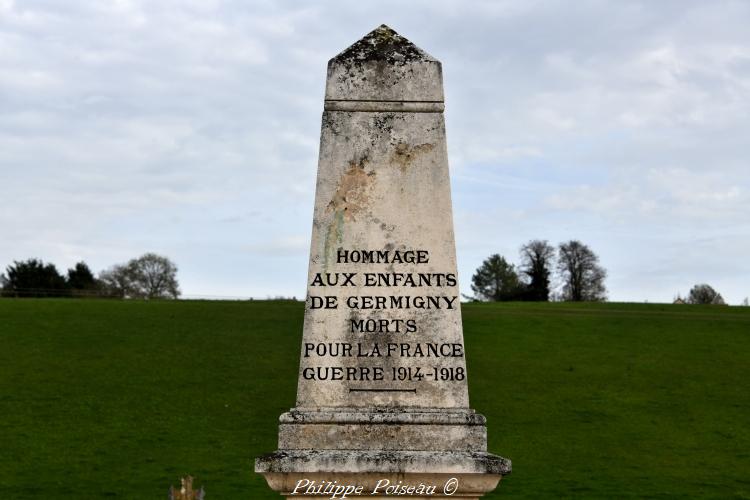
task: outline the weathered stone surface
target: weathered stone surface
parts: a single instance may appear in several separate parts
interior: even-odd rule
[[[364,492],[357,494],[350,494],[345,498],[357,498],[362,496],[372,499],[408,498],[412,500],[429,500],[445,498],[455,500],[476,500],[489,491],[495,489],[502,476],[498,474],[414,473],[385,475],[377,473],[338,473],[335,480],[327,473],[271,473],[264,474],[270,488],[289,498],[321,499],[332,499],[331,491],[320,495],[301,493],[305,491],[305,487],[299,488],[300,482],[308,481],[319,484],[328,485],[335,481],[337,486],[346,485],[359,485]],[[431,485],[435,490],[424,496],[420,495],[402,493],[397,496],[391,492],[383,492],[383,485],[386,481],[392,485],[408,487]],[[341,498],[340,492],[336,498]]]
[[[385,25],[382,25],[329,61],[325,100],[331,101],[339,100],[390,101],[406,102],[411,101],[426,101],[443,102],[443,92],[442,71],[440,62]]]
[[[278,449],[288,449],[354,449],[377,450],[413,450],[486,451],[486,435],[485,418],[471,411],[446,412],[391,412],[385,413],[346,411],[333,412],[325,411],[310,413],[294,411],[281,415],[280,420]]]
[[[263,474],[271,488],[288,497],[300,497],[300,490],[293,496],[292,492],[305,480],[320,484],[336,481],[338,485],[359,485],[364,492],[360,495],[370,498],[393,498],[394,495],[371,494],[386,481],[393,485],[432,485],[436,490],[428,496],[408,495],[410,499],[429,498],[476,499],[495,488],[502,477],[510,472],[510,461],[487,453],[403,451],[399,452],[381,451],[367,452],[344,450],[299,451],[281,451],[256,459],[256,471]],[[326,495],[304,495],[304,498],[332,498],[330,493]],[[452,484],[456,489],[446,487]]]
[[[306,309],[297,408],[394,406],[412,407],[469,408],[464,357],[401,357],[401,344],[408,344],[414,352],[417,343],[426,352],[426,343],[463,345],[457,280],[452,286],[392,287],[364,287],[365,273],[435,274],[455,276],[456,267],[443,117],[440,113],[356,112],[327,111],[324,115],[308,284],[320,273],[356,273],[355,286],[309,286],[308,296],[337,296],[337,309]],[[430,253],[428,264],[381,264],[341,263],[337,258],[340,251],[379,250],[388,252],[422,249]],[[384,368],[383,381],[336,381],[305,380],[306,371],[325,367]],[[426,369],[447,368],[463,380],[435,381],[434,372],[426,372],[423,380],[403,383],[392,380],[393,369],[418,367]],[[411,298],[438,298],[437,308],[427,309],[390,308],[393,295]],[[352,320],[373,322],[390,321],[389,328],[400,328],[398,334],[363,334],[352,327]],[[318,356],[315,350],[308,352],[307,345],[341,348],[351,347],[353,356]],[[388,310],[362,309],[363,297],[382,297]],[[414,319],[417,332],[404,333],[406,326],[393,323]],[[373,350],[376,343],[383,356],[361,357]],[[401,392],[369,392],[360,389],[389,390],[397,386]],[[387,355],[388,344],[398,344],[397,352]],[[346,300],[356,301],[357,308],[347,307]]]
[[[443,111],[441,63],[386,26],[381,26],[329,61],[322,129],[308,279],[308,289],[296,406],[280,417],[278,453],[259,458],[255,465],[274,489],[288,495],[295,478],[344,478],[369,482],[388,477],[394,480],[446,480],[445,474],[460,474],[465,495],[451,498],[477,498],[494,487],[501,476],[510,472],[510,461],[487,453],[485,418],[469,408]]]
[[[440,473],[455,474],[505,474],[510,472],[510,461],[492,454],[477,452],[452,452],[434,453],[426,451],[364,451],[342,450],[280,450],[274,453],[258,458],[255,467],[261,472],[314,472],[327,471],[353,473],[366,471],[380,473],[423,473],[432,469],[439,469]]]

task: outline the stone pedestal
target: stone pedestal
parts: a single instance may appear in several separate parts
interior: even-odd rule
[[[370,498],[393,498],[400,489],[400,497],[413,498],[445,498],[476,499],[495,488],[503,475],[509,473],[510,465],[508,461],[487,453],[477,452],[379,451],[334,450],[312,451],[278,451],[256,460],[256,471],[262,473],[272,489],[289,498],[330,498],[337,492],[340,499],[348,487],[352,492],[348,497],[366,496]],[[355,487],[361,487],[361,492],[357,495]]]
[[[477,498],[495,488],[501,477],[511,472],[510,461],[487,452],[486,418],[470,409],[457,277],[444,120],[441,63],[386,26],[381,26],[329,61],[322,129],[303,339],[296,407],[280,417],[278,451],[256,459],[256,472],[263,474],[271,488],[288,497],[321,498],[367,496],[373,498]]]

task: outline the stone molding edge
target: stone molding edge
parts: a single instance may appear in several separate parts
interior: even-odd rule
[[[255,473],[312,473],[319,472],[342,473],[403,473],[426,474],[430,473],[453,474],[488,474],[505,476],[511,473],[512,469],[511,461],[502,457],[485,452],[419,451],[374,451],[352,450],[278,450],[276,452],[258,457],[255,462]]]
[[[353,410],[349,409],[342,411],[308,411],[293,409],[288,412],[281,414],[278,421],[283,424],[327,424],[331,423],[344,424],[391,424],[396,425],[411,424],[486,426],[486,419],[483,415],[476,413],[472,410],[445,412],[445,413],[416,411],[412,412],[385,413]]]
[[[354,100],[324,100],[324,111],[331,111],[360,112],[403,112],[426,113],[442,113],[445,107],[443,102],[439,101],[376,101]]]

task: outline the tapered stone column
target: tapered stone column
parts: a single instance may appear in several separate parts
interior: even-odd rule
[[[469,407],[443,112],[444,107],[441,63],[383,24],[329,62],[322,127],[299,381],[295,408],[280,416],[278,451],[257,459],[255,468],[274,490],[291,497],[330,498],[343,487],[359,487],[345,496],[393,497],[395,487],[407,498],[477,498],[495,488],[502,476],[511,472],[509,460],[487,453],[485,418]]]

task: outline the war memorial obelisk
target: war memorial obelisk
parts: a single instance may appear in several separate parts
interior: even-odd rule
[[[443,110],[444,104],[441,63],[383,24],[329,61],[321,135],[305,315],[296,406],[280,417],[278,451],[256,459],[255,470],[263,475],[272,489],[290,498],[478,498],[495,488],[502,476],[511,472],[510,461],[487,452],[486,419],[469,407]]]

